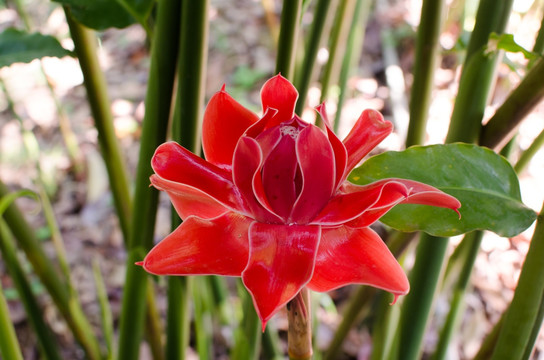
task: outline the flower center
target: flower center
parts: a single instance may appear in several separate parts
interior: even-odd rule
[[[297,137],[300,131],[300,130],[295,127],[287,125],[283,125],[280,127],[280,131],[283,136],[287,135],[296,140]]]

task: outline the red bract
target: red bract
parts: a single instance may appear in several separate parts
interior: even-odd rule
[[[212,97],[204,114],[203,145],[206,161],[173,142],[165,143],[157,149],[152,161],[152,166],[156,174],[150,178],[153,186],[168,193],[175,208],[184,221],[177,229],[152,249],[141,264],[150,273],[161,275],[189,275],[212,274],[242,277],[243,283],[251,294],[258,314],[264,325],[277,310],[288,302],[305,286],[316,291],[327,291],[349,284],[365,284],[386,290],[397,296],[408,293],[409,283],[401,267],[381,239],[369,226],[398,203],[416,203],[458,209],[461,205],[456,199],[430,186],[413,181],[400,179],[385,179],[362,187],[345,181],[348,174],[366,155],[392,131],[392,126],[377,111],[365,110],[346,139],[340,141],[329,127],[323,106],[317,107],[326,125],[326,131],[303,121],[293,113],[298,93],[289,81],[279,75],[267,80],[261,92],[264,115],[260,119],[231,98],[223,89]]]

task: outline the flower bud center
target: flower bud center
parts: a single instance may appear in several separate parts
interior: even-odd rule
[[[300,132],[300,130],[295,127],[287,125],[283,125],[280,127],[280,131],[283,136],[287,135],[296,140],[297,137]]]

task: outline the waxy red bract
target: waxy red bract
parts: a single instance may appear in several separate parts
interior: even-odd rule
[[[204,114],[203,139],[204,160],[173,142],[165,143],[157,149],[152,161],[155,174],[150,179],[154,187],[167,192],[183,223],[150,251],[141,264],[150,273],[161,275],[196,275],[209,274],[239,276],[252,296],[258,314],[264,324],[305,286],[316,291],[327,291],[349,284],[365,284],[389,291],[396,296],[406,294],[410,288],[405,273],[381,239],[369,226],[398,203],[415,203],[457,209],[461,206],[455,198],[427,185],[405,179],[387,179],[363,186],[351,184],[346,179],[351,170],[392,131],[392,126],[376,111],[365,109],[347,137],[341,142],[330,129],[324,105],[317,108],[327,126],[325,131],[300,119],[294,112],[298,93],[289,81],[278,75],[265,82],[261,92],[264,114],[261,118],[246,109],[227,94],[224,88],[212,97]]]

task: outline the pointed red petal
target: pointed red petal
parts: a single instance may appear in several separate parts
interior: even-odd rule
[[[346,178],[348,175],[346,171],[347,161],[347,151],[344,145],[332,130],[328,117],[326,112],[325,103],[323,103],[316,107],[323,120],[326,126],[327,134],[329,141],[330,142],[334,152],[336,176],[335,185],[336,190]]]
[[[363,158],[366,155],[386,137],[392,132],[392,125],[389,121],[385,121],[381,113],[373,110],[367,109],[361,115],[352,129],[343,142],[347,150],[348,157],[347,164],[346,176]]]
[[[241,275],[244,284],[252,296],[257,312],[262,322],[266,323],[276,312],[296,295],[312,277],[313,267],[321,233],[320,226],[276,225],[254,222],[249,229],[250,253],[248,265]]]
[[[403,184],[407,190],[407,196],[402,200],[396,203],[389,202],[387,198],[381,199],[374,204],[365,212],[358,217],[347,224],[352,227],[364,227],[368,226],[376,221],[384,215],[394,206],[399,203],[403,203],[427,205],[453,209],[460,216],[458,209],[461,207],[461,203],[454,197],[445,193],[440,190],[433,187],[416,181],[394,178],[388,180]]]
[[[370,285],[390,292],[398,296],[409,292],[409,283],[403,270],[379,236],[369,228],[355,229],[342,226],[335,228],[323,229],[322,236],[318,251],[313,277],[307,286],[313,290],[322,292],[327,291],[350,284],[361,284]]]
[[[162,178],[157,175],[152,175],[150,178],[152,185],[159,190],[165,191],[168,195],[179,216],[184,220],[191,215],[206,219],[214,218],[232,209],[226,207],[210,196],[198,189],[187,185],[170,181]]]
[[[333,226],[339,225],[360,217],[368,211],[374,208],[388,206],[390,208],[404,200],[408,195],[408,190],[405,185],[400,182],[389,179],[385,179],[363,186],[354,185],[346,182],[339,193],[335,195],[316,217],[311,223]]]
[[[261,172],[263,160],[263,155],[258,143],[255,139],[245,136],[243,136],[239,141],[235,151],[232,166],[234,182],[244,198],[247,205],[254,217],[259,221],[275,223],[281,223],[282,219],[277,215],[272,212],[264,194],[263,185],[261,181]]]
[[[152,159],[152,167],[156,174],[161,178],[168,181],[161,182],[161,189],[174,192],[181,192],[184,187],[176,187],[174,183],[180,183],[201,191],[221,204],[229,208],[245,212],[245,208],[242,198],[231,179],[231,173],[214,165],[207,162],[174,142],[170,142],[162,144],[158,147]]]
[[[220,166],[230,166],[232,162],[232,158],[237,141],[247,128],[254,124],[258,120],[258,116],[241,105],[237,102],[223,89],[215,94],[210,100],[207,106],[204,114],[202,130],[202,144],[205,157],[211,163]]]
[[[267,81],[262,87],[261,92],[262,108],[265,109],[270,108],[277,109],[278,113],[274,118],[273,123],[267,124],[267,127],[272,127],[290,119],[293,118],[294,114],[295,105],[298,97],[298,93],[296,89],[287,79],[280,75],[276,75]]]
[[[210,274],[232,276],[240,276],[247,263],[249,251],[248,244],[248,230],[251,220],[244,216],[231,212],[214,219],[203,220],[197,217],[189,217],[172,233],[159,243],[148,253],[143,262],[143,266],[146,271],[159,275],[195,275]]]
[[[333,149],[325,134],[317,126],[311,125],[303,129],[298,136],[296,143],[296,153],[302,176],[302,189],[295,203],[290,216],[290,223],[306,224],[311,221],[328,202],[334,190],[335,182],[335,165]]]

